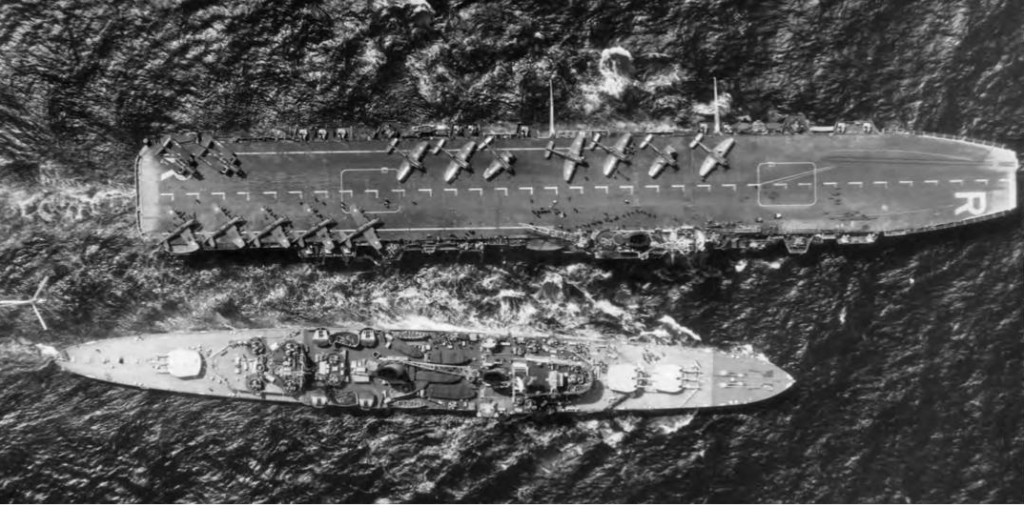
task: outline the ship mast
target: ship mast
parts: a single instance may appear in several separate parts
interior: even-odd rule
[[[719,108],[719,99],[717,89],[717,79],[715,76],[714,81],[714,119],[715,123],[714,128],[714,134],[721,135],[720,117]]]

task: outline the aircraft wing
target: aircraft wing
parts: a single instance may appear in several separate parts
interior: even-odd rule
[[[476,143],[473,141],[468,141],[460,150],[458,153],[460,157],[467,162],[468,162],[475,152],[476,150]]]
[[[632,141],[632,137],[629,133],[625,133],[618,139],[614,147],[618,152],[623,153],[627,150]]]
[[[603,168],[603,174],[606,176],[611,176],[617,168],[621,161],[616,156],[610,155],[606,157]]]
[[[244,239],[241,235],[239,231],[237,226],[232,226],[225,231],[225,235],[231,243],[240,249],[244,248],[246,243]]]
[[[376,233],[374,227],[370,227],[362,234],[373,248],[379,251],[383,250],[383,246]]]
[[[410,158],[411,158],[417,161],[422,161],[425,157],[427,151],[429,147],[429,143],[425,141],[418,144],[410,154]]]
[[[572,160],[566,159],[563,163],[563,175],[566,182],[571,182],[577,168],[577,163]]]
[[[569,152],[577,158],[582,156],[584,148],[584,144],[586,136],[585,132],[580,132],[577,136],[572,144],[569,149]]]
[[[719,163],[727,167],[728,163],[725,158],[734,146],[735,142],[735,138],[728,138],[717,145],[713,151],[716,159],[718,159],[718,163]]]
[[[360,209],[353,207],[351,213],[357,224],[357,229],[362,229],[366,226],[362,233],[363,237],[368,241],[373,248],[379,251],[383,249],[383,246],[375,232],[375,227],[381,223],[379,219],[369,220]]]

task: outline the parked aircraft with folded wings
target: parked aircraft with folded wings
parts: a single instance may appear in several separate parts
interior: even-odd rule
[[[602,137],[601,134],[595,134],[590,147],[591,151],[600,148],[608,154],[603,165],[603,171],[604,176],[609,177],[616,171],[620,164],[631,164],[631,158],[627,152],[632,144],[632,136],[627,133],[621,135],[616,142],[611,148],[600,143]]]
[[[454,152],[444,149],[446,140],[442,138],[431,152],[436,155],[442,152],[452,160],[448,165],[445,172],[444,177],[445,182],[449,184],[453,183],[462,171],[472,172],[471,159],[477,150],[477,144],[473,141],[467,141],[458,152]]]
[[[404,183],[411,175],[414,170],[425,172],[423,161],[428,152],[429,144],[427,141],[420,142],[411,152],[404,152],[398,148],[399,138],[393,138],[386,151],[387,154],[397,153],[404,159],[399,168],[397,179],[400,183]]]
[[[545,150],[544,158],[549,159],[554,155],[564,159],[563,170],[563,177],[567,184],[571,182],[578,167],[588,165],[583,156],[586,133],[580,132],[570,147],[564,151],[557,151],[554,146],[554,141],[549,141]]]

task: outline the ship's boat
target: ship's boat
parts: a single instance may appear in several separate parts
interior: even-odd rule
[[[1016,208],[1018,158],[1013,151],[985,142],[936,135],[881,131],[869,121],[843,121],[827,127],[814,127],[798,119],[781,122],[741,122],[721,127],[668,132],[567,131],[541,134],[524,126],[502,129],[471,126],[360,129],[355,127],[303,128],[246,137],[222,137],[201,133],[168,136],[147,142],[137,157],[138,225],[145,236],[157,238],[168,252],[183,254],[201,251],[289,249],[305,256],[394,258],[405,252],[473,252],[510,248],[583,253],[598,258],[653,258],[721,249],[756,249],[781,242],[791,253],[806,252],[811,245],[829,240],[843,245],[871,243],[879,238],[950,227],[1002,216]]]
[[[295,330],[275,329],[131,336],[90,342],[65,349],[58,361],[64,370],[100,380],[145,389],[259,401],[301,403],[317,407],[356,407],[368,410],[438,410],[492,417],[504,414],[538,412],[664,411],[745,404],[770,398],[788,389],[795,381],[784,371],[749,351],[726,352],[713,349],[630,342],[552,337],[527,337],[458,332],[363,329],[353,331],[319,328]]]

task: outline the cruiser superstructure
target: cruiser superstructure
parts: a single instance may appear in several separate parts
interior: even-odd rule
[[[786,372],[751,352],[725,352],[712,349],[634,342],[417,330],[343,329],[316,328],[295,330],[275,329],[144,335],[88,342],[65,350],[59,360],[62,369],[92,378],[139,388],[245,400],[298,403],[319,407],[356,407],[368,410],[436,410],[491,417],[503,414],[538,412],[570,412],[663,411],[746,404],[766,399],[787,390],[794,382]]]

